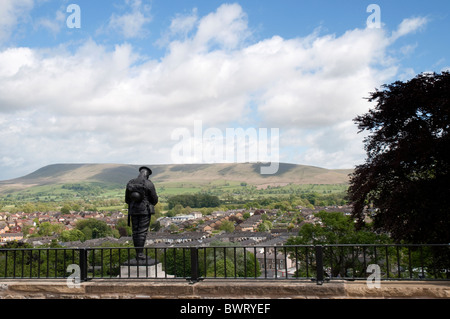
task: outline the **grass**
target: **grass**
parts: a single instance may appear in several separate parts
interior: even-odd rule
[[[230,164],[153,165],[154,171],[152,179],[160,196],[169,196],[179,194],[205,192],[217,194],[270,194],[296,192],[308,192],[327,193],[340,192],[346,187],[335,184],[347,182],[347,170],[328,170],[316,167],[284,163],[280,163],[279,172],[272,176],[262,176],[259,172],[258,165],[250,163],[234,163]],[[120,198],[124,196],[125,185],[131,176],[136,175],[136,166],[120,164],[54,164],[42,168],[9,184],[0,182],[0,198],[41,201],[55,201],[66,200],[71,197],[75,198],[96,197],[100,196]],[[263,191],[255,192],[256,188],[264,189]]]
[[[100,211],[119,211],[123,209],[124,209],[124,205],[114,205],[116,206],[110,206],[98,207],[96,208]]]
[[[205,192],[211,195],[215,195],[226,202],[235,201],[240,203],[268,197],[280,200],[288,200],[291,195],[298,197],[304,194],[315,193],[319,195],[326,195],[341,194],[347,192],[348,184],[291,184],[280,186],[270,186],[260,189],[253,185],[244,181],[233,181],[222,179],[218,179],[213,181],[165,182],[154,181],[160,202],[165,203],[170,196],[181,194],[193,194],[201,192]],[[8,194],[0,194],[0,205],[1,211],[8,211],[8,207],[13,206],[18,203],[35,202],[52,202],[61,203],[66,201],[87,200],[85,201],[116,199],[123,201],[125,192],[125,185],[110,184],[112,185],[89,182],[76,183],[82,187],[77,188],[67,188],[67,184],[49,185],[37,186],[31,187],[25,190],[18,191]],[[102,207],[96,207],[100,210],[119,210],[124,207],[116,204],[114,206]]]

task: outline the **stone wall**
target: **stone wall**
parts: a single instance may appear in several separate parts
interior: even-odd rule
[[[155,299],[202,299],[215,298],[238,299],[276,299],[280,298],[295,299],[325,299],[396,298],[450,298],[450,282],[437,281],[429,282],[410,281],[406,282],[381,282],[381,288],[369,288],[365,281],[333,281],[318,285],[310,281],[291,281],[205,280],[193,284],[183,280],[100,280],[95,280],[81,283],[78,287],[70,288],[65,280],[0,280],[0,299]]]

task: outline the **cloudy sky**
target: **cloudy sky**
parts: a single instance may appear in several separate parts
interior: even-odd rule
[[[154,164],[181,162],[220,162],[227,144],[223,142],[223,152],[218,148],[228,129],[241,128],[255,133],[259,144],[267,134],[268,154],[277,154],[280,161],[331,168],[352,168],[365,159],[362,138],[352,120],[372,107],[364,98],[383,84],[409,79],[422,72],[439,72],[450,69],[450,1],[424,1],[348,0],[344,1],[250,0],[232,2],[202,0],[0,0],[0,180],[22,176],[48,164],[61,163],[109,163]],[[258,160],[268,160],[258,149]],[[201,147],[207,154],[198,151],[194,145]]]

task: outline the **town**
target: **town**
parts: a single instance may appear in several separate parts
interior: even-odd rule
[[[300,227],[305,224],[319,222],[313,214],[323,210],[343,213],[349,215],[351,210],[350,206],[315,207],[314,208],[297,206],[295,211],[282,212],[278,209],[236,209],[224,211],[218,210],[206,214],[196,211],[183,215],[178,215],[171,217],[161,216],[153,223],[154,227],[148,232],[146,245],[162,245],[167,247],[189,243],[203,246],[213,242],[238,242],[245,245],[260,244],[282,244],[291,236],[296,235]],[[47,244],[54,240],[67,247],[91,246],[93,247],[105,241],[118,242],[125,242],[130,240],[130,236],[122,236],[103,238],[73,242],[62,242],[57,234],[46,234],[46,236],[37,237],[39,226],[45,223],[52,225],[59,225],[59,229],[69,231],[75,229],[78,221],[92,219],[104,222],[110,229],[117,229],[119,222],[126,220],[127,212],[118,210],[98,212],[86,211],[64,213],[58,212],[34,212],[30,213],[20,212],[11,213],[7,212],[0,212],[0,245],[13,241],[29,243],[35,246]]]
[[[214,247],[218,245],[233,245],[243,247],[250,253],[254,255],[265,277],[294,276],[295,272],[294,261],[288,256],[283,254],[281,248],[278,252],[275,247],[284,245],[290,237],[298,235],[299,228],[308,223],[321,223],[314,214],[320,211],[341,212],[346,215],[350,215],[350,206],[308,207],[297,206],[295,211],[282,212],[278,209],[250,209],[216,210],[208,214],[203,214],[198,211],[170,217],[164,216],[157,218],[147,235],[145,246],[155,249],[190,247]],[[117,229],[127,218],[126,211],[98,212],[78,212],[72,211],[68,213],[54,212],[41,213],[35,212],[27,214],[23,212],[9,213],[4,212],[0,213],[0,246],[15,242],[28,244],[36,248],[47,247],[56,243],[62,247],[69,248],[84,248],[133,245],[131,236],[109,236],[85,240],[67,241],[62,241],[60,234],[49,234],[45,236],[37,236],[40,225],[57,225],[59,230],[69,231],[76,229],[77,223],[91,219],[102,222],[112,229]],[[266,250],[263,246],[271,248]]]

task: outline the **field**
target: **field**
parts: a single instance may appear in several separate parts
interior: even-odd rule
[[[314,201],[318,198],[341,202],[348,187],[348,174],[351,170],[328,170],[316,167],[280,163],[280,169],[278,173],[272,176],[263,176],[258,172],[260,165],[247,164],[210,164],[168,165],[152,166],[153,172],[151,179],[154,183],[162,204],[167,203],[168,198],[174,195],[204,193],[217,196],[223,203],[232,204],[240,204],[265,200],[294,202],[295,197],[301,202],[307,198],[309,202]],[[29,203],[42,204],[49,202],[53,208],[68,202],[74,203],[81,202],[92,209],[104,210],[121,208],[124,204],[124,195],[126,182],[137,175],[137,166],[133,165],[105,164],[57,164],[42,168],[26,176],[9,181],[0,181],[0,210],[5,211],[12,207]],[[316,197],[305,196],[313,193]]]

